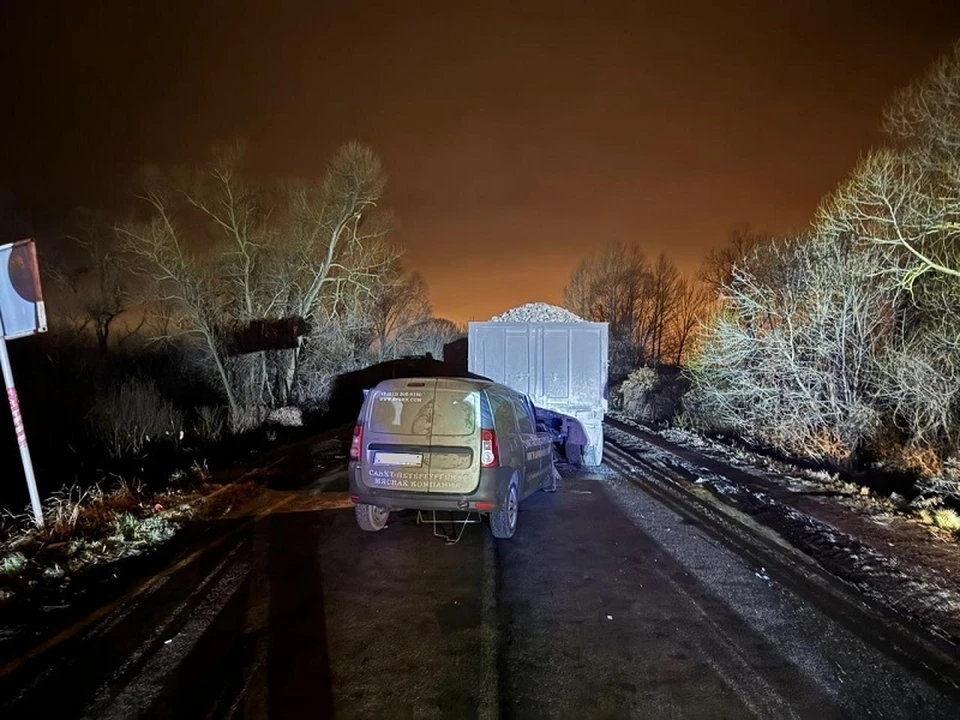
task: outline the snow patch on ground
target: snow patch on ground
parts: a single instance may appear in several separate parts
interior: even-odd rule
[[[740,484],[610,425],[604,427],[607,439],[640,461],[663,469],[680,471],[696,485],[708,487],[748,514],[763,516],[763,523],[771,526],[792,544],[811,555],[831,573],[853,584],[868,597],[915,618],[922,618],[950,636],[960,637],[960,591],[934,568],[914,565],[906,567],[895,557],[885,555],[854,537],[777,499],[770,494]],[[759,469],[765,471],[787,469],[804,477],[787,476],[787,484],[795,493],[797,485],[809,488],[838,483],[837,475],[820,471],[806,471],[724,445],[682,430],[671,428],[657,434],[676,445],[694,449],[715,460],[720,460],[743,472]],[[750,473],[752,477],[783,485],[783,474],[775,478],[762,474]],[[622,416],[611,414],[619,421],[647,432],[653,431]],[[643,469],[633,466],[629,470],[643,474]]]
[[[657,430],[640,424],[626,415],[610,412],[609,416],[618,421],[632,427],[648,432],[653,432],[673,444],[700,452],[714,459],[722,461],[744,472],[755,470],[776,473],[779,480],[784,481],[792,491],[800,491],[826,487],[834,488],[840,483],[839,474],[825,471],[796,467],[739,447],[726,444],[683,429],[670,427]]]

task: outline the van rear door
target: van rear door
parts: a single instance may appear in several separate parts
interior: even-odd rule
[[[429,465],[430,431],[433,421],[433,403],[437,380],[415,381],[393,381],[380,385],[368,394],[363,454],[361,459],[362,479],[365,484],[373,488],[421,492],[429,491]]]
[[[361,460],[363,482],[372,488],[408,491],[465,494],[475,491],[479,478],[479,392],[466,382],[441,379],[397,380],[386,383],[371,392],[368,401],[363,453]]]
[[[469,494],[475,491],[479,482],[480,470],[480,442],[481,426],[480,391],[473,385],[464,381],[440,378],[436,383],[433,421],[431,427],[429,462],[430,493]]]

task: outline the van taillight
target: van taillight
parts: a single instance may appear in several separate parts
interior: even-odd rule
[[[483,429],[481,432],[481,466],[485,468],[495,467],[499,465],[499,451],[497,437],[495,431],[490,429]]]
[[[355,427],[353,435],[350,452],[350,460],[359,460],[361,456],[361,452],[363,440],[363,426],[359,424]]]

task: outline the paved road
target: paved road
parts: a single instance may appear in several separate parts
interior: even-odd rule
[[[397,515],[382,533],[367,536],[357,529],[341,489],[343,476],[329,477],[309,490],[274,492],[252,519],[231,521],[218,545],[150,580],[137,594],[0,677],[0,718],[49,717],[520,718],[960,717],[959,701],[904,669],[849,631],[681,518],[622,476],[570,472],[556,494],[537,494],[522,506],[518,535],[511,541],[492,541],[486,526],[469,526],[458,545],[446,545],[410,514]]]

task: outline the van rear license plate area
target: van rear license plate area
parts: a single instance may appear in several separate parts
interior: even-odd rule
[[[422,453],[405,453],[375,452],[374,457],[374,465],[387,465],[409,467],[421,467],[423,458]]]

